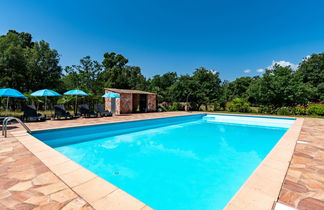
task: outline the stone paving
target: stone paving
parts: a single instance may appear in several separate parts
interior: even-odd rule
[[[324,119],[305,118],[301,133],[294,152],[293,157],[280,193],[279,202],[294,208],[306,210],[320,210],[324,209]]]
[[[59,179],[37,158],[20,143],[15,138],[11,137],[6,139],[0,137],[0,209],[22,209],[20,210],[37,209],[62,209],[66,210],[75,209],[92,209],[92,207],[75,193]]]
[[[191,112],[193,113],[187,112],[156,112],[154,113],[148,113],[128,114],[124,114],[111,117],[91,118],[81,118],[70,120],[48,120],[44,122],[34,122],[26,123],[26,124],[32,131],[39,130],[58,128],[72,127],[76,126],[80,126],[100,124],[119,122],[138,120],[141,120],[159,118],[176,116],[187,115],[198,114],[201,112]],[[13,129],[16,130],[21,130],[24,128],[20,127],[17,129]],[[12,127],[15,128],[15,126]]]

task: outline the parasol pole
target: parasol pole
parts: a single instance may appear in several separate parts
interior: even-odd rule
[[[9,99],[9,95],[7,98],[6,112],[7,113],[8,113]]]
[[[46,111],[47,101],[47,96],[45,96],[45,113],[46,115]]]
[[[77,114],[77,95],[76,95],[75,108],[75,117]]]

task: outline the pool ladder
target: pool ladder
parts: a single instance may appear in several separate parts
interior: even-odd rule
[[[23,126],[28,133],[31,133],[31,131],[19,118],[15,117],[7,117],[3,120],[2,129],[2,134],[6,139],[7,135],[7,127],[8,123],[12,120],[15,120]]]

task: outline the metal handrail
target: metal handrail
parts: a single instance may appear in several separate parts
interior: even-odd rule
[[[3,122],[2,129],[2,134],[6,139],[7,135],[7,128],[8,122],[12,120],[16,120],[19,123],[25,128],[28,133],[31,133],[31,131],[19,118],[15,117],[6,117]]]

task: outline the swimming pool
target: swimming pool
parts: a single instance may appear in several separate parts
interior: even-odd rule
[[[222,209],[292,124],[294,119],[218,115],[202,114],[188,116],[176,117],[120,123],[32,132],[34,136],[76,162],[152,207],[156,209]]]

